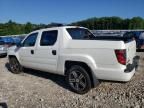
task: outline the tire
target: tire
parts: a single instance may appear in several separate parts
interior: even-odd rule
[[[22,71],[22,67],[18,61],[15,57],[11,57],[13,58],[9,58],[10,69],[12,73],[17,74],[21,73]]]
[[[88,73],[85,68],[79,65],[74,65],[70,67],[66,73],[66,79],[69,86],[73,92],[80,94],[84,94],[88,92],[91,88],[92,84],[91,83],[90,77]]]

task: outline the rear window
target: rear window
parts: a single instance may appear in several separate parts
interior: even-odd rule
[[[79,40],[84,39],[88,40],[95,37],[91,32],[86,29],[82,28],[68,28],[67,30],[70,35],[72,38],[73,39],[81,39]]]

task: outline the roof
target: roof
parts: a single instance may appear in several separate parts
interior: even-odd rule
[[[85,27],[75,26],[61,26],[57,27],[53,27],[45,28],[33,31],[34,32],[36,32],[48,30],[60,29],[67,28],[83,28]]]

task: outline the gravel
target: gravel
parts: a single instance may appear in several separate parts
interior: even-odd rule
[[[140,59],[139,66],[133,78],[129,82],[125,83],[119,82],[101,81],[101,84],[97,87],[93,89],[89,92],[87,94],[81,95],[76,94],[70,91],[65,81],[63,76],[56,75],[38,71],[30,70],[25,70],[25,72],[20,74],[13,74],[8,70],[9,68],[8,62],[7,58],[0,58],[0,70],[1,68],[0,75],[0,108],[63,108],[61,107],[68,108],[121,108],[144,108],[144,55],[143,53],[139,53],[136,55],[140,55]]]

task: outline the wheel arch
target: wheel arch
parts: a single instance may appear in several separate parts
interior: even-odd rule
[[[8,59],[12,58],[16,58],[19,63],[21,64],[17,56],[15,55],[8,55]]]
[[[18,58],[14,55],[8,55],[8,58],[12,58],[13,57]]]
[[[73,65],[79,65],[85,68],[87,72],[90,77],[91,82],[92,86],[93,87],[94,87],[98,84],[98,80],[97,79],[93,73],[92,69],[90,67],[87,63],[79,61],[74,61],[69,60],[65,61],[65,68],[64,75],[66,75],[67,70]],[[95,80],[95,78],[96,78],[96,79]]]
[[[9,59],[14,57],[15,58],[18,60],[18,58],[14,55],[8,55],[8,57]]]

